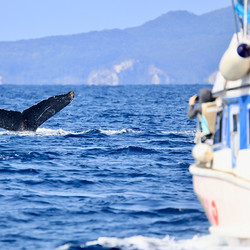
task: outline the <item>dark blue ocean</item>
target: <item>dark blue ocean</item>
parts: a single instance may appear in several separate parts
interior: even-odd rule
[[[75,98],[72,103],[45,123],[35,132],[9,132],[0,128],[0,249],[147,249],[204,249],[204,245],[213,246],[219,243],[212,240],[208,230],[209,224],[201,206],[193,191],[192,180],[189,168],[193,161],[191,154],[195,132],[196,120],[188,120],[186,113],[188,98],[199,91],[202,85],[131,86],[23,86],[1,85],[0,90],[0,108],[21,111],[50,96],[67,93],[71,89],[75,91]]]

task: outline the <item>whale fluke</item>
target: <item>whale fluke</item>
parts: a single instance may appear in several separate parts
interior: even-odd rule
[[[42,101],[35,105],[27,109],[22,112],[5,110],[0,108],[0,127],[7,130],[16,131],[36,131],[39,126],[41,125],[70,103],[74,97],[74,92],[70,90],[67,94],[54,96]]]

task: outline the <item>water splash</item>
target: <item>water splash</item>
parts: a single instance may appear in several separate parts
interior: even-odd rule
[[[178,240],[168,235],[161,239],[153,237],[147,237],[139,235],[125,238],[107,237],[101,237],[94,241],[90,241],[85,244],[80,246],[76,246],[69,243],[59,247],[57,250],[90,249],[101,249],[105,250],[109,249],[132,250],[198,250],[202,249],[207,250],[243,250],[250,249],[246,246],[242,246],[236,243],[229,246],[224,239],[214,235],[207,235],[203,236],[195,235],[192,239]]]

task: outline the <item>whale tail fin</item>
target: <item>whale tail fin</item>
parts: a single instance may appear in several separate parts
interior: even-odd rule
[[[22,130],[29,130],[34,131],[41,125],[70,103],[71,103],[74,97],[74,93],[75,92],[71,91],[67,93],[67,94],[54,96],[42,101],[35,105],[23,111],[22,114],[24,125],[24,129]]]
[[[69,104],[73,100],[74,96],[74,92],[70,91],[69,93],[63,95],[59,95],[51,97],[23,111],[22,113],[17,111],[11,111],[0,109],[0,127],[8,130],[15,131],[36,131],[37,128],[62,109]]]
[[[5,129],[8,130],[16,131],[23,130],[22,115],[22,113],[17,111],[12,111],[1,109],[0,110],[0,127]]]

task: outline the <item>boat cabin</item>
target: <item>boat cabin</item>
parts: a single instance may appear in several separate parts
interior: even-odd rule
[[[228,80],[221,81],[222,76],[218,76],[219,79],[215,83],[213,91],[213,95],[217,98],[214,102],[209,103],[204,107],[202,107],[202,111],[206,118],[207,119],[209,128],[213,135],[212,138],[211,149],[212,156],[205,165],[213,169],[231,173],[243,178],[250,180],[250,100],[250,84],[246,83],[250,81],[250,76],[236,81],[226,81]],[[194,156],[197,159],[196,164],[199,165],[205,164],[198,157]],[[201,142],[201,138],[198,137],[197,143]],[[199,131],[198,136],[199,137],[200,133]],[[198,128],[200,130],[199,125]]]

